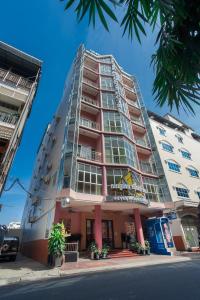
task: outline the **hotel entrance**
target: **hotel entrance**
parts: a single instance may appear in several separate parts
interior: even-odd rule
[[[113,225],[113,221],[111,220],[102,220],[102,243],[110,246],[110,248],[114,248],[114,238]],[[87,219],[86,222],[86,248],[88,248],[89,244],[95,240],[94,228],[95,224],[95,220],[93,219]]]

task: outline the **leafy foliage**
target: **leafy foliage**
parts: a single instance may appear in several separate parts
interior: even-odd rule
[[[62,255],[64,251],[65,247],[65,239],[66,235],[64,225],[63,223],[56,223],[58,224],[53,224],[53,225],[50,236],[48,241],[48,245],[49,253],[54,256],[58,257]]]
[[[65,11],[75,5],[75,12],[79,23],[88,13],[90,25],[91,21],[95,27],[96,14],[108,32],[109,29],[106,17],[110,18],[116,22],[118,22],[115,11],[123,6],[124,16],[119,24],[123,30],[123,36],[126,32],[131,40],[135,37],[141,44],[141,34],[146,35],[145,28],[145,24],[149,24],[153,31],[157,25],[160,29],[155,42],[158,47],[156,52],[152,56],[152,62],[155,72],[155,78],[153,90],[157,103],[162,107],[166,102],[171,109],[175,106],[178,111],[181,106],[186,110],[194,113],[193,104],[200,104],[200,79],[199,75],[200,65],[200,4],[199,0],[121,0],[59,0],[66,2]]]

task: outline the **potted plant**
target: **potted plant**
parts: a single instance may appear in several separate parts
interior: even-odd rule
[[[100,258],[101,252],[101,250],[96,248],[95,252],[94,253],[96,261],[97,260],[101,259]]]
[[[105,244],[104,243],[102,250],[101,251],[101,255],[103,259],[107,258],[108,253],[109,249],[109,246]]]
[[[150,244],[148,240],[145,240],[145,251],[147,255],[150,255]]]
[[[144,247],[141,243],[140,245],[140,254],[145,255],[146,254],[146,250],[145,245]]]
[[[65,239],[66,235],[64,225],[63,223],[56,223],[58,224],[53,224],[51,231],[50,236],[48,240],[48,247],[49,253],[51,257],[51,264],[55,267],[60,267],[62,264],[64,255],[65,245]]]
[[[95,242],[94,241],[92,242],[91,243],[88,248],[89,252],[90,250],[91,259],[94,260],[95,253],[97,249],[97,246]]]

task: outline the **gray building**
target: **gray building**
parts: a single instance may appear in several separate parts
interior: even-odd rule
[[[36,93],[40,75],[42,62],[39,60],[7,44],[0,42],[0,195],[1,195],[8,173],[21,139],[26,120],[30,113],[33,101]]]

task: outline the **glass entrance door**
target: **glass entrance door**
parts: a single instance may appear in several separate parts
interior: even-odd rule
[[[102,240],[103,244],[107,244],[108,245],[112,248],[114,248],[114,242],[113,225],[113,221],[111,220],[102,220]]]
[[[102,220],[102,241],[103,245],[104,243],[108,245],[112,248],[114,248],[114,240],[113,225],[113,221],[111,220]],[[94,229],[95,221],[94,219],[87,219],[86,222],[86,247],[87,249],[90,244],[90,243],[94,241],[95,239]]]

